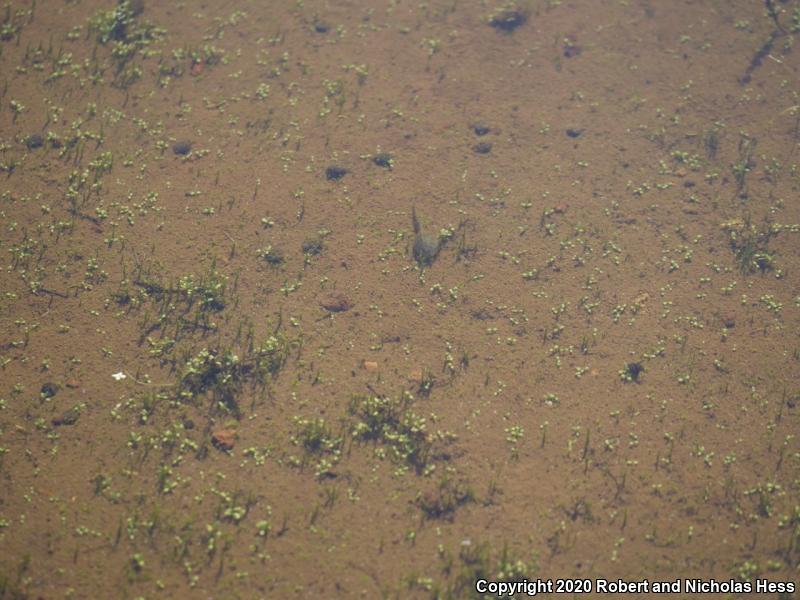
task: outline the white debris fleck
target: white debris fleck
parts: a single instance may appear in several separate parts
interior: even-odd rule
[[[111,375],[116,381],[120,381],[126,378],[127,377],[125,373],[120,371]]]

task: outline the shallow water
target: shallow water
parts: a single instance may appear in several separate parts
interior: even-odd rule
[[[0,19],[0,239],[4,260],[0,321],[0,598],[474,597],[476,578],[795,581],[800,557],[798,408],[800,371],[800,202],[799,2],[533,1],[510,5],[492,2],[137,2],[116,10],[114,2],[15,2]],[[412,206],[426,233],[440,236],[442,249],[434,263],[421,269],[413,257]]]

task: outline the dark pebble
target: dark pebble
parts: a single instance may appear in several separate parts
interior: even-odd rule
[[[79,420],[80,414],[77,410],[73,409],[68,409],[59,417],[52,419],[51,423],[55,426],[73,425]]]
[[[644,368],[642,364],[638,362],[633,362],[628,364],[626,368],[628,373],[633,381],[638,381],[641,374],[644,370]]]
[[[204,305],[214,311],[218,312],[224,309],[226,305],[222,299],[214,298],[204,304]]]
[[[323,297],[320,303],[322,307],[330,312],[338,313],[346,311],[352,308],[353,304],[351,300],[341,292],[332,292]]]
[[[492,27],[510,33],[512,32],[525,23],[527,19],[527,15],[522,11],[517,9],[508,9],[500,12],[492,17],[489,22]]]
[[[475,125],[473,128],[474,133],[478,136],[482,136],[486,135],[490,132],[490,128],[488,126],[482,125]]]
[[[575,45],[571,40],[567,40],[564,45],[563,55],[567,58],[571,58],[580,55],[582,51],[580,46]]]
[[[571,138],[576,138],[581,136],[584,130],[583,129],[569,128],[567,129],[566,130],[566,135]]]
[[[314,25],[314,30],[315,32],[323,34],[328,32],[330,28],[328,24],[323,22],[316,22]]]
[[[322,240],[318,238],[311,238],[303,242],[302,249],[305,254],[312,255],[319,255],[322,251],[324,247]]]
[[[492,148],[492,144],[487,142],[480,142],[473,147],[473,151],[479,154],[487,154],[491,152]]]
[[[333,165],[328,167],[325,172],[327,180],[332,181],[336,181],[340,179],[346,175],[349,171],[343,167]]]
[[[192,143],[188,141],[183,140],[175,143],[172,148],[174,154],[182,156],[188,155],[191,151],[192,147]]]
[[[26,138],[25,143],[28,149],[38,149],[44,145],[44,138],[39,134],[32,134]]]
[[[190,430],[194,429],[195,425],[193,421],[193,420],[186,418],[188,419],[184,419],[183,423],[182,423],[185,430]]]
[[[378,153],[373,159],[373,163],[378,166],[391,169],[393,164],[393,159],[391,154],[387,153]]]
[[[51,382],[47,382],[42,385],[40,392],[43,399],[50,398],[56,395],[58,391],[58,386]]]
[[[277,266],[283,264],[285,260],[283,252],[277,249],[270,249],[267,253],[263,255],[263,256],[267,263],[273,266]]]

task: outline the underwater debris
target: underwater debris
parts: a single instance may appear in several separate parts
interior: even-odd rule
[[[517,8],[513,8],[504,9],[496,13],[489,18],[489,24],[493,27],[510,34],[527,21],[527,13]]]

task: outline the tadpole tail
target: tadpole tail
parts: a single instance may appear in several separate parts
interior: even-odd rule
[[[421,230],[420,224],[418,219],[416,215],[415,208],[416,207],[412,206],[412,224],[413,230],[415,234],[419,234]]]

